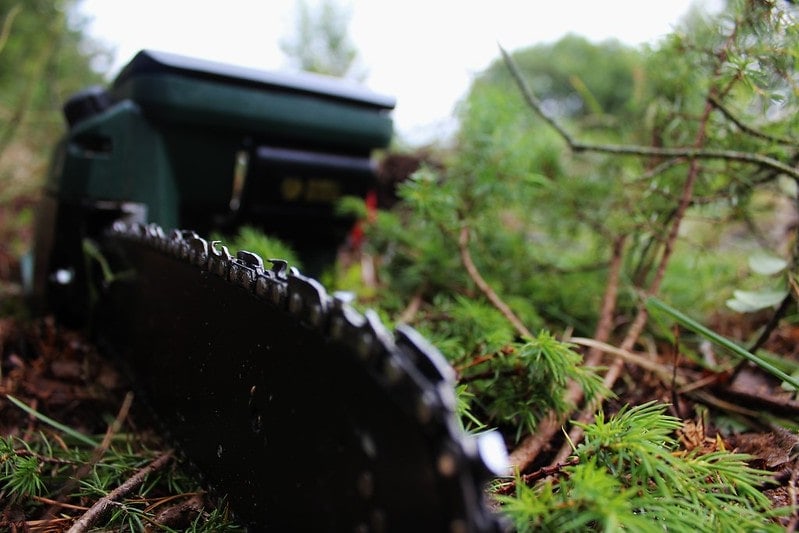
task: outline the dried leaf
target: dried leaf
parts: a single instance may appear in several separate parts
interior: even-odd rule
[[[772,469],[789,462],[799,442],[799,436],[787,430],[780,428],[776,428],[770,433],[754,433],[738,435],[729,438],[730,444],[734,446],[738,452],[750,454],[762,460],[765,467]]]

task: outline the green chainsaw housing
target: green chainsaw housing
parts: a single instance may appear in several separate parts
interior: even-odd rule
[[[69,129],[54,155],[38,220],[32,290],[38,302],[50,302],[64,320],[77,325],[88,319],[87,283],[82,247],[83,238],[96,239],[112,220],[122,217],[134,222],[158,224],[165,229],[188,227],[206,236],[213,231],[231,233],[245,224],[254,226],[293,245],[311,274],[318,274],[334,260],[337,248],[346,240],[354,220],[336,215],[335,205],[342,196],[364,197],[376,184],[372,151],[388,146],[394,129],[390,113],[395,100],[342,80],[312,75],[265,72],[145,49],[135,56],[108,88],[93,87],[74,96],[63,106]]]
[[[373,312],[359,313],[340,295],[329,295],[313,277],[332,262],[354,221],[336,215],[335,205],[343,195],[365,197],[376,181],[371,152],[387,146],[391,138],[393,100],[336,79],[269,73],[158,52],[142,51],[122,71],[109,88],[90,88],[67,101],[64,110],[70,130],[57,148],[38,219],[31,295],[69,326],[89,326],[102,349],[120,361],[186,461],[197,468],[209,488],[227,496],[235,515],[251,530],[495,532],[502,526],[485,501],[484,488],[490,477],[504,471],[505,449],[498,434],[466,435],[457,420],[453,372],[441,354],[409,326],[388,331]],[[200,237],[213,231],[230,232],[246,223],[287,241],[295,247],[307,269],[305,275],[276,259],[267,269],[262,258],[244,250],[231,257],[227,249]]]

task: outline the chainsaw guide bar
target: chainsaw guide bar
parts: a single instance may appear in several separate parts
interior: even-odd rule
[[[464,432],[455,413],[454,373],[443,356],[413,329],[401,324],[391,333],[372,310],[360,314],[342,294],[329,295],[317,280],[304,276],[281,260],[269,260],[269,269],[258,255],[242,250],[232,257],[227,248],[188,231],[165,232],[157,225],[130,225],[117,221],[104,237],[102,248],[116,272],[125,272],[108,285],[97,312],[102,344],[126,365],[167,432],[216,493],[226,494],[234,514],[252,530],[497,532],[502,526],[485,501],[485,483],[504,468],[505,448],[497,434],[469,435]]]

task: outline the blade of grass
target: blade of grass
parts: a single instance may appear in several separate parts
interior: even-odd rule
[[[98,446],[99,442],[73,429],[50,418],[34,409],[18,399],[7,393],[6,398],[15,405],[30,415],[36,418],[42,422],[50,426],[79,441],[94,447]]]
[[[799,380],[789,375],[778,368],[765,359],[757,355],[750,352],[726,338],[700,324],[684,314],[654,297],[647,298],[647,307],[650,309],[655,309],[668,315],[682,326],[698,334],[717,345],[722,347],[743,358],[748,360],[760,368],[794,387],[799,391]]]

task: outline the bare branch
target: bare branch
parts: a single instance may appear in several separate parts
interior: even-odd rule
[[[169,462],[172,457],[172,451],[163,454],[146,466],[138,471],[130,478],[107,495],[101,498],[84,513],[72,526],[67,533],[83,533],[89,530],[109,509],[115,502],[123,498],[141,485],[145,480],[148,475],[162,468]]]
[[[468,246],[470,236],[468,227],[464,225],[461,230],[458,243],[460,251],[461,260],[469,275],[481,291],[488,299],[503,315],[514,327],[521,336],[532,339],[534,337],[530,331],[510,308],[497,294],[493,289],[480,274],[472,259]]]
[[[709,98],[710,103],[738,128],[745,133],[757,138],[781,144],[795,146],[799,143],[799,139],[795,139],[771,135],[756,129],[744,123],[729,110],[716,96]]]
[[[514,78],[528,106],[559,134],[574,152],[588,151],[623,156],[676,158],[722,160],[742,162],[776,170],[799,181],[799,168],[795,168],[773,158],[760,154],[730,150],[708,149],[700,146],[688,147],[663,148],[638,145],[595,144],[578,141],[573,137],[553,118],[549,116],[544,112],[540,101],[532,91],[512,58],[501,46],[500,48],[503,58]]]
[[[595,332],[595,339],[603,343],[609,339],[612,329],[613,317],[615,313],[626,239],[619,236],[614,242],[608,277],[602,302],[602,309],[600,319]],[[561,429],[565,418],[560,419],[550,416],[541,422],[534,433],[527,436],[510,454],[510,463],[522,471],[534,462],[537,456],[549,446],[552,439]],[[571,382],[566,393],[566,401],[573,405],[579,404],[584,399],[584,391],[577,383]],[[584,364],[589,367],[598,366],[603,350],[593,347],[585,359]]]
[[[623,155],[687,158],[689,166],[679,201],[670,222],[668,233],[663,243],[663,250],[653,278],[645,290],[637,315],[628,329],[619,349],[628,354],[638,340],[648,320],[648,312],[643,302],[645,298],[658,292],[677,240],[681,224],[692,201],[694,185],[698,178],[700,170],[698,160],[703,158],[726,159],[756,163],[765,167],[778,169],[799,180],[799,170],[772,159],[760,155],[718,150],[704,150],[708,120],[713,107],[710,100],[716,96],[718,89],[710,89],[692,148],[663,149],[639,146],[595,145],[576,141],[553,119],[544,113],[538,100],[528,86],[510,55],[500,47],[505,62],[515,79],[528,105],[560,134],[573,151],[592,151]],[[551,416],[539,426],[535,434],[529,436],[511,453],[510,462],[522,471],[540,451],[547,447],[563,421]],[[617,358],[605,374],[603,385],[611,390],[624,367],[624,359]],[[595,401],[585,407],[577,419],[585,422],[590,418],[597,406]],[[732,42],[735,32],[728,36],[726,44],[719,52],[717,59],[719,66],[726,60],[727,48]],[[569,435],[570,442],[575,443],[582,439],[582,430],[575,425]],[[580,400],[583,396],[581,389],[571,386],[567,394],[570,399]],[[562,460],[569,452],[569,447],[564,444],[555,460]]]

